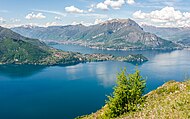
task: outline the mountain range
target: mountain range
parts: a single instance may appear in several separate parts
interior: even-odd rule
[[[190,46],[190,28],[188,27],[159,27],[148,25],[144,25],[146,24],[140,26],[145,30],[143,31],[149,32],[155,34],[160,37],[165,39],[168,40],[181,44],[185,46]]]
[[[138,49],[140,50],[145,49],[175,49],[180,47],[179,45],[173,42],[163,39],[152,33],[146,32],[134,21],[130,19],[113,19],[101,23],[96,25],[89,26],[85,26],[81,24],[76,25],[58,26],[43,27],[31,26],[24,26],[12,28],[12,30],[24,36],[32,38],[36,38],[47,42],[49,41],[53,41],[65,43],[74,43],[87,46],[94,48],[107,49],[117,49],[121,50]]]
[[[43,42],[38,40],[39,39],[33,39],[25,37],[19,34],[14,32],[11,30],[6,28],[0,27],[0,64],[29,64],[48,65],[64,64],[63,65],[78,63],[85,61],[86,61],[85,57],[81,54],[80,53],[68,52],[63,51],[52,48],[48,46]]]
[[[14,32],[9,29],[1,27],[0,28],[0,62],[8,63],[19,62],[17,63],[21,62],[34,63],[39,61],[39,59],[42,59],[50,55],[48,51],[47,50],[47,46],[42,42],[36,39],[32,39],[24,37]]]
[[[19,34],[14,32],[11,30],[6,28],[0,27],[0,64],[22,64],[43,65],[69,65],[86,62],[99,61],[103,61],[112,60],[128,62],[133,63],[142,63],[148,61],[148,59],[142,55],[140,54],[134,55],[130,55],[123,57],[116,57],[112,55],[106,54],[108,55],[100,54],[83,54],[76,52],[68,52],[56,49],[46,45],[44,42],[40,41],[37,39],[33,39],[25,37]]]

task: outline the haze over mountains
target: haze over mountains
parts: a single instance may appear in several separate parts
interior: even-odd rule
[[[31,38],[35,38],[46,41],[56,41],[63,42],[76,43],[81,45],[85,45],[91,47],[110,49],[122,49],[126,50],[131,49],[172,49],[179,48],[180,46],[170,41],[162,39],[154,34],[146,32],[134,21],[130,19],[112,19],[114,20],[109,20],[96,25],[89,26],[85,26],[81,24],[75,25],[62,26],[40,27],[30,27],[32,26],[26,27],[24,26],[12,28],[12,30],[18,33]]]
[[[143,27],[144,31],[149,32],[155,34],[160,37],[164,39],[176,42],[186,46],[190,46],[190,28],[188,27],[159,27],[148,25],[144,25],[146,24],[142,25],[142,29]]]

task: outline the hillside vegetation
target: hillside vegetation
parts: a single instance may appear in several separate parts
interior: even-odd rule
[[[190,117],[190,80],[189,80],[182,82],[170,81],[159,87],[155,90],[150,92],[142,97],[143,101],[144,102],[139,105],[135,105],[138,107],[134,109],[136,110],[129,110],[119,116],[112,118],[121,119],[189,119]],[[105,116],[110,108],[108,104],[107,103],[104,107],[96,112],[86,116],[78,117],[80,119],[110,119],[110,117],[109,116]],[[121,102],[118,99],[118,103]]]
[[[11,30],[6,28],[0,27],[0,64],[24,64],[45,65],[71,65],[79,63],[87,62],[102,61],[114,60],[119,61],[128,62],[136,64],[140,64],[145,62],[149,60],[141,54],[124,56],[120,57],[116,57],[112,55],[106,54],[83,54],[76,52],[72,52],[59,50],[48,46],[43,42],[42,42],[37,39],[33,39],[21,36],[21,35],[16,33]]]

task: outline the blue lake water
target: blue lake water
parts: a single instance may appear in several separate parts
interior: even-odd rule
[[[105,62],[98,62],[79,64],[76,65],[63,67],[59,66],[53,66],[49,67],[25,65],[21,66],[17,65],[8,65],[0,66],[0,119],[71,119],[77,116],[88,114],[94,112],[102,107],[105,103],[106,95],[110,94],[115,83],[116,78],[116,73],[120,71],[120,68],[127,67],[128,72],[130,73],[134,72],[135,65],[125,62],[107,61]],[[110,51],[91,49],[85,47],[73,45],[53,45],[53,47],[69,51],[75,51],[83,53],[98,53],[111,54],[119,56],[124,56],[124,55],[141,53],[150,59],[149,61],[137,67],[141,70],[141,74],[146,77],[147,82],[146,93],[156,88],[161,85],[165,82],[171,80],[182,81],[186,78],[190,76],[190,50],[162,51]]]

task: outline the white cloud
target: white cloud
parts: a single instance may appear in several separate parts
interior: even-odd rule
[[[72,25],[74,25],[81,24],[79,23],[75,21],[70,24]]]
[[[127,0],[127,3],[131,5],[135,3],[135,1],[133,0]]]
[[[97,4],[96,7],[97,8],[103,10],[108,10],[108,6],[105,4],[101,2]]]
[[[103,22],[103,20],[101,19],[95,19],[95,20],[94,24],[98,24]]]
[[[56,22],[47,22],[45,25],[45,27],[52,26],[59,26],[64,25]]]
[[[27,14],[25,18],[30,20],[33,19],[43,19],[47,17],[45,16],[41,13],[38,13],[36,14],[32,12],[33,13],[29,13],[28,16]]]
[[[91,8],[95,8],[97,6],[95,4],[91,4],[90,7]]]
[[[0,23],[5,23],[6,21],[4,18],[0,17]]]
[[[54,17],[56,21],[57,20],[60,21],[61,19],[61,17],[56,16]]]
[[[96,5],[96,8],[104,10],[108,10],[109,8],[110,7],[114,9],[120,9],[125,3],[129,3],[127,4],[131,5],[135,3],[135,0],[106,0],[103,2],[101,2]]]
[[[74,6],[68,6],[70,7],[65,7],[65,11],[71,13],[83,13],[84,11]]]
[[[89,8],[88,11],[89,12],[94,12],[93,8]]]
[[[94,25],[92,23],[88,23],[83,21],[78,22],[74,21],[74,23],[73,21],[71,25],[76,25],[81,24],[87,26]]]
[[[37,9],[33,9],[34,11],[47,13],[54,14],[62,16],[66,17],[65,16],[68,14],[57,11],[44,10]]]
[[[22,20],[18,19],[12,18],[14,19],[10,19],[11,22],[16,23],[20,22]]]
[[[104,3],[104,4],[113,8],[114,9],[120,9],[122,6],[123,4],[124,6],[125,2],[124,0],[119,0],[115,1],[111,0],[105,0]]]
[[[167,26],[173,27],[173,26],[177,27],[175,26],[181,27],[186,26],[190,26],[190,12],[182,12],[178,10],[176,10],[172,7],[165,7],[160,10],[156,10],[149,13],[145,13],[141,11],[135,11],[137,12],[133,13],[133,17],[136,19],[142,20],[150,23],[155,24],[159,26],[165,26],[169,27]]]

